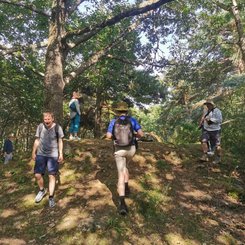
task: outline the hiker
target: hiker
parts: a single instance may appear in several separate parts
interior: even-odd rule
[[[32,159],[35,161],[34,172],[37,183],[39,187],[39,191],[35,198],[35,202],[38,203],[43,199],[47,192],[44,186],[44,181],[43,176],[47,167],[48,172],[49,180],[49,205],[51,208],[55,206],[54,194],[55,190],[56,176],[58,172],[59,168],[59,164],[63,162],[63,140],[64,134],[62,129],[59,125],[54,122],[54,116],[52,112],[43,112],[43,123],[39,124],[37,128],[35,136],[36,138],[34,142],[32,153]]]
[[[208,110],[206,114],[204,115],[203,120],[203,129],[201,137],[201,143],[203,154],[203,156],[199,159],[203,161],[207,161],[209,160],[208,155],[208,144],[209,140],[213,144],[217,154],[216,159],[212,162],[215,163],[220,163],[221,161],[221,148],[220,143],[222,116],[222,114],[220,110],[216,107],[215,106],[214,102],[210,100],[208,100],[203,104],[206,105]]]
[[[199,122],[198,127],[201,131],[202,129],[202,133],[203,135],[204,127],[204,121],[206,114],[207,116],[209,112],[208,109],[206,105],[203,105],[203,111],[202,116]],[[208,152],[207,153],[208,155],[213,156],[214,154],[215,147],[215,143],[213,139],[209,139],[209,141],[207,141]]]
[[[128,169],[127,167],[130,161],[133,157],[136,151],[136,137],[139,138],[143,136],[144,134],[139,124],[136,119],[127,115],[129,110],[127,102],[120,102],[115,109],[116,111],[117,117],[111,120],[107,130],[106,139],[114,139],[114,155],[117,167],[118,175],[118,183],[117,188],[119,196],[119,212],[121,215],[125,215],[129,212],[125,201],[125,197],[128,197],[130,192],[129,185],[128,187],[129,175]],[[123,127],[125,130],[124,132]]]
[[[4,164],[8,164],[11,159],[12,161],[13,155],[13,146],[14,134],[9,134],[7,139],[5,140],[3,150],[4,160]]]
[[[80,124],[80,119],[81,115],[80,106],[79,100],[81,96],[80,96],[79,92],[75,92],[75,90],[72,95],[72,98],[69,103],[70,115],[70,126],[69,130],[70,134],[69,139],[72,140],[78,140],[82,139],[77,136],[79,130]]]

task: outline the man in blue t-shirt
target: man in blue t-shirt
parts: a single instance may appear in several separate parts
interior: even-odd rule
[[[125,196],[129,196],[129,189],[128,184],[129,178],[129,174],[127,166],[135,154],[136,150],[136,142],[135,138],[141,138],[144,134],[142,130],[140,125],[136,119],[127,115],[129,110],[127,102],[119,102],[115,110],[117,114],[117,118],[112,119],[108,127],[106,138],[114,140],[114,155],[117,167],[118,173],[118,183],[119,205],[119,212],[121,215],[125,215],[129,212],[125,201]],[[130,121],[133,133],[135,132],[134,136],[134,140],[128,145],[124,146],[117,144],[118,140],[115,137],[115,125],[118,119],[123,121],[126,117]]]

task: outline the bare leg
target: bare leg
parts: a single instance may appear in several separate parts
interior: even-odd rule
[[[54,195],[55,187],[56,178],[55,175],[49,175],[49,195],[52,196]]]
[[[44,183],[43,176],[41,174],[37,173],[36,172],[35,177],[37,181],[37,185],[38,184],[40,190],[43,190],[44,188]]]

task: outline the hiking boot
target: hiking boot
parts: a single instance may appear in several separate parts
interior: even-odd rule
[[[222,163],[221,162],[221,157],[219,156],[217,156],[215,160],[211,163],[216,164]]]
[[[53,197],[50,197],[49,200],[49,207],[51,208],[55,207],[55,201]]]
[[[128,211],[128,209],[125,202],[121,202],[119,206],[119,213],[122,215],[127,215]]]
[[[44,188],[44,190],[40,190],[36,196],[35,198],[35,202],[38,203],[42,200],[45,195],[46,195],[47,192]]]
[[[209,160],[209,159],[207,154],[203,154],[203,155],[200,159],[201,161],[208,162]]]

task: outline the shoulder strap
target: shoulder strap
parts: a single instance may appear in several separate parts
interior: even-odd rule
[[[213,111],[216,107],[212,109],[205,114],[204,118],[208,116],[212,111],[213,113]]]
[[[44,127],[45,127],[43,123],[42,123],[40,124],[39,125],[39,137],[40,139],[41,133],[42,131]]]
[[[56,123],[55,128],[55,132],[57,140],[58,143],[59,137],[59,124]]]

